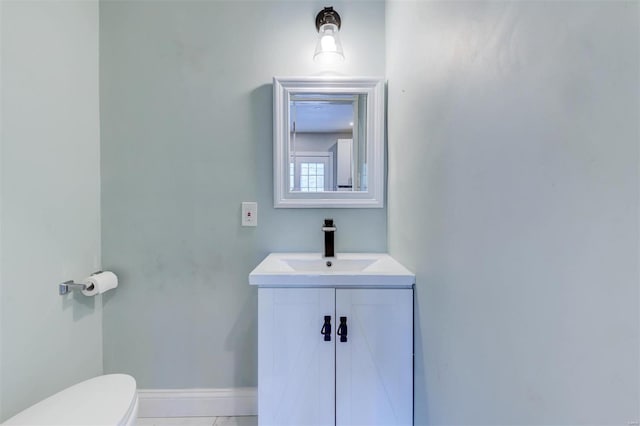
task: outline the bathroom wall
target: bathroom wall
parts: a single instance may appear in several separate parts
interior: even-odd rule
[[[386,32],[389,114],[389,250],[417,274],[416,317],[416,424],[636,424],[640,418],[638,247],[639,141],[639,7],[637,2],[391,2],[387,3]]]
[[[107,372],[127,372],[135,376],[141,388],[219,388],[257,385],[257,290],[248,286],[248,273],[269,251],[322,251],[323,236],[320,229],[323,217],[334,217],[338,228],[336,243],[338,251],[386,251],[386,209],[274,209],[272,182],[272,76],[311,75],[323,72],[312,60],[317,34],[314,24],[315,15],[327,4],[319,1],[214,1],[106,2],[100,3],[100,51],[102,202],[102,258],[104,267],[116,271],[122,280],[118,290],[104,296],[104,367]],[[384,2],[333,2],[343,19],[341,35],[347,60],[336,71],[342,74],[385,75]],[[241,201],[258,201],[258,228],[240,228]]]
[[[4,3],[0,1],[0,308],[1,310],[3,297],[3,281],[2,254],[3,218],[3,175],[2,171],[3,157],[4,122],[3,105],[2,99],[4,99],[3,83],[3,60],[2,49],[4,36],[3,25],[3,15]],[[0,422],[4,419],[3,389],[2,385],[3,381],[3,329],[3,317],[0,310]]]
[[[59,297],[57,284],[68,279],[81,279],[99,267],[100,252],[98,64],[98,3],[93,1],[2,1],[0,8],[1,67],[0,202],[0,376],[0,421],[43,398],[72,384],[102,372],[102,316],[100,299],[80,296]]]

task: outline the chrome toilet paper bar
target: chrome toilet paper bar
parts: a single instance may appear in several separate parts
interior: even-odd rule
[[[86,284],[80,283],[76,283],[72,280],[70,280],[63,283],[59,284],[59,293],[60,295],[64,295],[70,292],[74,289],[84,290],[87,288]]]
[[[67,294],[76,289],[81,290],[91,290],[95,287],[91,283],[90,287],[83,283],[77,283],[72,280],[69,280],[59,284],[59,295],[63,295]],[[101,273],[104,271],[100,270],[91,274],[90,277]]]

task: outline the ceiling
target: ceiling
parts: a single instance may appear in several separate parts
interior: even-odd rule
[[[316,133],[332,133],[351,132],[353,127],[354,118],[352,102],[339,101],[313,100],[291,101],[290,118],[290,128],[293,132],[293,123],[295,120],[295,130],[299,133],[303,132]]]

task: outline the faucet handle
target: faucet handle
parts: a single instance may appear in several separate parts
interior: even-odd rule
[[[324,219],[324,224],[322,228],[322,231],[327,232],[332,232],[336,231],[337,228],[334,225],[333,219],[329,218],[328,219]]]

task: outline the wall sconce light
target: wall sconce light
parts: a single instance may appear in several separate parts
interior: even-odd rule
[[[319,36],[314,55],[315,62],[330,63],[344,60],[344,55],[342,45],[339,38],[339,32],[341,25],[341,19],[338,13],[331,7],[326,7],[317,14],[315,21]]]

